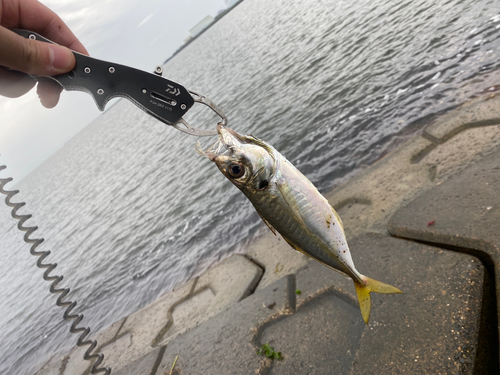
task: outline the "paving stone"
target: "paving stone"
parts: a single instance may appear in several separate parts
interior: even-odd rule
[[[491,125],[482,127],[466,129],[457,134],[444,143],[432,149],[425,155],[421,155],[419,163],[429,164],[437,166],[436,177],[436,181],[441,181],[466,169],[469,165],[494,151],[500,144],[500,125]]]
[[[37,371],[35,375],[61,375],[62,373],[63,368],[65,359],[65,356],[61,358],[58,354],[50,359],[49,360],[39,371]]]
[[[284,360],[274,362],[271,374],[348,374],[353,364],[356,351],[359,346],[365,324],[363,320],[359,319],[358,306],[351,301],[347,302],[343,299],[333,295],[329,295],[297,310],[295,314],[268,327],[262,334],[261,343],[269,343],[274,349],[282,352]]]
[[[92,361],[84,360],[84,353],[88,350],[89,346],[85,345],[87,346],[73,348],[72,350],[66,359],[67,363],[64,369],[63,375],[86,375],[90,374],[90,368],[94,363],[93,359]],[[95,354],[101,351],[96,349],[91,353]],[[107,359],[105,354],[105,360]]]
[[[350,245],[355,263],[361,272],[375,279],[389,283],[403,289],[404,295],[393,295],[372,294],[372,308],[369,326],[365,326],[357,305],[354,285],[350,279],[313,261],[296,274],[296,288],[302,292],[297,297],[297,306],[295,314],[288,316],[264,331],[261,339],[283,353],[284,360],[273,364],[270,374],[474,374],[473,361],[477,352],[480,316],[483,293],[483,268],[480,262],[472,256],[439,250],[428,246],[377,234],[365,234],[351,241]]]
[[[376,279],[388,282],[401,288],[405,294],[391,296],[375,294],[373,298],[372,322],[363,335],[352,373],[401,374],[474,374],[474,359],[481,347],[480,336],[481,310],[484,291],[483,277],[486,270],[478,259],[469,255],[450,252],[411,242],[378,236],[362,236],[353,243],[354,258],[360,271]]]
[[[258,285],[256,290],[261,290],[281,278],[289,274],[292,274],[305,265],[308,264],[311,259],[305,255],[292,249],[283,239],[279,234],[275,235],[266,228],[266,233],[251,244],[249,246],[246,252],[247,257],[264,269],[264,273]]]
[[[444,251],[425,245],[377,234],[366,234],[352,241],[351,245],[358,268],[369,276],[396,285],[405,291],[403,295],[372,295],[372,314],[370,326],[365,326],[357,305],[353,283],[350,279],[315,262],[259,291],[195,328],[177,337],[168,344],[158,374],[169,373],[176,356],[179,356],[174,373],[183,374],[329,374],[473,374],[480,329],[484,270],[481,262],[469,255]],[[284,356],[282,361],[274,361],[255,355],[256,348],[267,342]]]
[[[98,346],[103,347],[101,346],[106,345],[110,342],[114,340],[119,333],[125,322],[127,318],[123,318],[118,321],[114,323],[110,326],[100,331],[95,335],[93,339],[97,341],[98,345]]]
[[[88,348],[88,345],[80,348],[75,347],[67,358],[67,362],[65,366],[64,375],[69,375],[73,374],[78,375],[88,373],[93,362],[82,359],[84,354]],[[98,345],[96,349],[92,352],[101,351],[103,346],[107,345],[114,340],[125,321],[125,317],[104,329],[91,337],[92,340],[96,340]]]
[[[287,276],[264,289],[250,296],[195,328],[172,340],[167,347],[161,364],[158,370],[158,374],[169,373],[176,356],[179,356],[174,373],[179,374],[251,374],[268,367],[271,361],[256,354],[258,344],[259,328],[293,311],[295,298],[293,276]]]
[[[131,363],[147,356],[159,346],[165,345],[170,340],[180,334],[200,324],[229,306],[241,300],[251,293],[255,288],[262,275],[262,269],[242,255],[234,255],[207,271],[199,277],[175,288],[172,292],[168,293],[149,305],[101,332],[96,337],[99,344],[98,349],[106,356],[102,366],[109,366],[115,371],[127,367]],[[83,354],[86,348],[78,348],[71,353],[65,373],[78,375],[88,373],[91,363],[83,360]]]
[[[465,129],[473,127],[500,124],[500,95],[496,94],[490,94],[465,103],[454,110],[438,118],[425,128],[424,134],[435,143],[443,143],[452,137]]]
[[[197,282],[194,293],[195,294],[207,289],[210,289],[214,296],[205,314],[215,315],[228,306],[240,301],[252,293],[262,276],[262,269],[243,255],[236,254],[226,259],[200,276]]]
[[[387,233],[387,224],[390,218],[401,206],[408,203],[419,194],[433,186],[437,177],[442,178],[460,170],[483,153],[488,152],[500,143],[499,126],[491,126],[500,124],[500,95],[488,94],[466,103],[457,109],[437,118],[427,127],[423,137],[417,136],[355,176],[350,178],[347,182],[327,193],[326,197],[342,218],[348,239],[363,233],[372,232]],[[483,127],[475,131],[471,129],[475,127]]]
[[[160,345],[166,345],[171,340],[180,334],[198,325],[243,299],[253,292],[262,276],[263,270],[258,266],[243,255],[236,254],[226,259],[199,276],[194,289],[190,298],[182,303],[176,306],[173,312],[173,325],[165,334],[162,340],[158,340]]]
[[[143,350],[134,351],[132,336],[130,332],[121,335],[116,339],[106,345],[99,348],[99,351],[103,353],[105,357],[102,366],[106,367],[108,366],[115,370],[120,369],[121,367],[151,351],[153,349],[149,346],[144,346]]]
[[[65,375],[69,375],[73,374],[75,375],[86,374],[92,363],[83,359],[84,354],[88,348],[88,346],[83,347],[77,347],[73,348],[68,357],[64,372],[62,373]]]
[[[412,163],[413,159],[421,153],[426,153],[429,148],[437,147],[431,142],[421,137],[417,136],[396,150],[365,170],[353,177],[346,183],[324,195],[342,218],[348,239],[353,238],[362,233],[372,232],[387,233],[387,222],[394,212],[402,205],[410,201],[424,189],[432,186],[436,172],[436,166],[420,163]]]
[[[500,232],[497,227],[500,220],[500,148],[497,151],[483,158],[460,174],[456,175],[421,195],[406,206],[400,209],[392,218],[389,224],[389,230],[393,235],[419,240],[455,246],[465,251],[474,251],[487,265],[491,264],[491,268],[497,269],[499,263],[500,239]],[[496,271],[497,291],[499,286],[499,275]]]
[[[130,364],[120,370],[116,371],[112,371],[112,375],[154,375],[159,364],[162,359],[165,347],[158,347],[153,351]],[[160,373],[159,375],[164,375]]]
[[[468,249],[475,249],[483,252],[494,260],[497,268],[500,243],[500,232],[497,227],[500,220],[500,149],[495,152],[483,158],[460,174],[456,175],[421,195],[406,206],[400,209],[391,219],[389,225],[389,231],[397,236],[450,245]]]
[[[176,305],[189,298],[197,279],[193,279],[161,297],[151,304],[129,316],[118,333],[115,341],[102,348],[105,358],[104,364],[116,371],[152,352],[155,348],[155,340],[161,331],[167,329],[172,323],[172,312]]]
[[[394,215],[389,224],[389,231],[396,236],[452,246],[458,251],[471,253],[479,257],[486,266],[490,277],[496,282],[496,300],[492,297],[490,309],[498,308],[500,280],[500,275],[498,271],[500,251],[500,233],[497,226],[500,221],[500,150],[483,158],[459,174],[454,176],[432,189],[424,193]]]
[[[365,234],[351,241],[350,245],[355,263],[360,273],[401,288],[403,295],[372,294],[372,308],[369,326],[364,327],[360,337],[356,323],[361,320],[353,283],[349,278],[331,271],[315,262],[297,273],[297,288],[302,292],[297,298],[297,311],[295,315],[288,317],[290,327],[288,334],[280,333],[274,341],[285,356],[285,361],[276,364],[276,374],[297,373],[324,374],[472,374],[474,370],[470,361],[476,355],[483,288],[483,268],[480,262],[472,256],[439,250],[428,246],[396,239],[378,234]],[[289,372],[293,365],[285,366],[289,349],[297,359],[294,364],[305,372]],[[292,334],[293,327],[302,331],[296,337],[302,337],[304,341],[294,341],[295,347],[285,339]],[[468,362],[463,364],[454,358],[459,354],[464,355]],[[323,319],[312,310],[323,311]],[[341,336],[340,344],[330,338]],[[354,315],[350,319],[344,318],[350,312]],[[327,333],[321,326],[333,330]],[[340,323],[335,323],[334,319],[343,319]]]

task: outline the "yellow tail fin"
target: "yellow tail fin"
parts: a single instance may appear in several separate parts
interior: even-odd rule
[[[373,292],[387,294],[403,293],[399,289],[388,284],[383,283],[365,276],[361,276],[365,282],[364,285],[356,281],[354,282],[358,298],[360,308],[362,316],[366,324],[368,324],[370,315],[371,303],[370,292]]]

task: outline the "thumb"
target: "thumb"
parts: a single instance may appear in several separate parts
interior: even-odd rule
[[[16,34],[7,29],[0,27],[0,65],[22,72],[34,75],[46,75],[50,76],[65,73],[71,70],[75,64],[75,59],[73,53],[68,48],[58,45],[27,39]]]

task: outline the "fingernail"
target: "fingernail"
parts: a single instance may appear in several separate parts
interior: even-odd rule
[[[56,73],[63,73],[67,72],[73,68],[74,62],[74,58],[72,52],[68,49],[60,46],[54,45],[49,46],[50,56],[50,64],[49,68]]]

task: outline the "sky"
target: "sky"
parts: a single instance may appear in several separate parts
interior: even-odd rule
[[[191,28],[208,15],[214,16],[222,9],[226,8],[224,0],[41,0],[41,2],[60,16],[87,49],[92,57],[152,72],[156,65],[161,65],[179,47],[188,36]],[[101,114],[90,95],[86,93],[74,91],[63,91],[59,104],[54,109],[46,109],[40,104],[35,88],[27,94],[15,99],[0,97],[0,165],[7,165],[6,175],[14,178],[14,183],[18,182]],[[114,104],[115,99],[107,103],[107,109]]]

